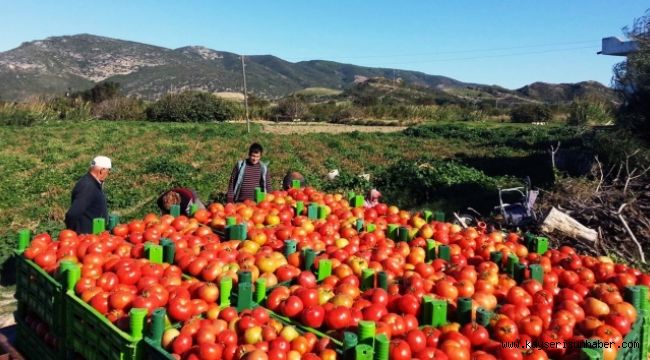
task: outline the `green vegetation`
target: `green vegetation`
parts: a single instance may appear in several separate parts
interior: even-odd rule
[[[204,122],[223,121],[234,118],[242,112],[237,104],[231,102],[217,97],[211,94],[202,92],[184,92],[179,94],[168,94],[147,108],[146,112],[148,120],[157,121],[194,122]]]
[[[126,219],[143,216],[147,212],[157,211],[153,199],[169,186],[183,185],[195,188],[203,199],[222,201],[231,169],[236,160],[245,156],[248,145],[256,140],[265,146],[265,157],[270,161],[274,188],[279,188],[282,175],[290,168],[305,174],[309,184],[328,191],[365,190],[374,185],[385,191],[385,201],[406,206],[428,206],[426,197],[418,198],[418,191],[425,191],[430,202],[438,195],[462,186],[463,178],[472,184],[471,196],[455,203],[439,203],[435,205],[447,211],[470,205],[476,206],[477,197],[489,205],[494,201],[496,184],[511,181],[512,176],[521,177],[520,169],[506,165],[495,171],[495,163],[526,162],[533,156],[548,158],[545,146],[560,137],[570,144],[577,131],[564,127],[537,127],[521,125],[435,124],[410,129],[402,133],[305,134],[299,137],[261,133],[260,128],[253,123],[251,134],[247,134],[245,125],[226,124],[174,123],[157,123],[138,121],[66,121],[54,120],[29,127],[15,126],[0,126],[0,167],[3,173],[0,184],[0,244],[10,249],[13,245],[15,231],[25,227],[40,231],[60,229],[69,203],[70,191],[76,180],[86,171],[89,160],[95,154],[105,154],[112,157],[116,168],[106,184],[110,209]],[[550,170],[536,161],[530,167],[534,183],[542,183]],[[341,171],[341,176],[334,181],[327,181],[325,174],[334,167]],[[370,183],[357,176],[364,172],[371,175]],[[434,169],[419,168],[425,159]],[[448,159],[456,160],[448,165],[439,161]]]
[[[627,60],[617,65],[614,69],[614,83],[624,100],[617,118],[620,125],[640,137],[650,140],[650,18],[650,9],[643,17],[636,19],[632,27],[626,31],[628,36],[639,43],[639,52],[628,55]]]
[[[522,123],[543,122],[547,122],[553,120],[553,115],[550,108],[546,105],[530,104],[526,104],[514,108],[511,112],[511,118],[513,122]]]

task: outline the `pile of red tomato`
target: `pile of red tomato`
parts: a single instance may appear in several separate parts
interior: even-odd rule
[[[192,218],[150,215],[115,227],[110,234],[80,235],[64,230],[54,242],[46,233],[36,236],[24,255],[52,273],[62,259],[80,263],[83,275],[76,288],[78,295],[118,325],[130,307],[166,307],[171,320],[182,324],[180,330],[167,330],[162,345],[180,358],[211,359],[217,354],[225,359],[261,359],[336,358],[332,343],[309,333],[299,334],[294,327],[274,319],[263,309],[238,313],[231,308],[220,309],[216,302],[219,287],[212,285],[229,276],[236,285],[239,270],[250,271],[253,281],[263,277],[270,290],[263,306],[293,322],[320,330],[340,340],[344,331],[356,331],[360,320],[375,321],[376,331],[390,338],[390,359],[519,359],[578,358],[580,349],[558,348],[531,348],[528,344],[558,342],[576,344],[593,337],[618,345],[604,349],[605,359],[614,359],[622,342],[639,315],[634,307],[622,298],[626,285],[650,285],[650,276],[605,258],[583,257],[567,246],[540,254],[529,252],[519,234],[491,233],[441,222],[423,220],[423,216],[383,204],[368,209],[351,207],[341,194],[326,194],[307,188],[269,194],[261,203],[215,204],[196,212]],[[473,319],[479,307],[495,313],[488,326],[451,321],[436,329],[422,322],[422,300],[425,295],[448,301],[451,320],[460,297],[472,299]],[[490,254],[497,251],[506,259],[513,253],[524,265],[539,264],[544,272],[542,283],[529,278],[519,284],[503,271],[503,265],[490,261]],[[158,265],[142,260],[145,242],[159,243],[161,238],[169,238],[175,245],[174,265]],[[228,216],[247,225],[248,235],[245,241],[227,241],[216,234],[224,230]],[[387,273],[388,287],[361,290],[361,279],[364,268]],[[323,219],[311,219],[295,212],[296,201],[324,205],[327,216]],[[450,259],[426,261],[426,239],[449,247]],[[387,237],[388,223],[407,228],[411,240],[399,242]],[[323,258],[331,261],[333,274],[318,282],[314,272]],[[313,269],[306,269],[301,251],[309,248],[317,253]],[[298,251],[284,257],[284,240],[296,239]],[[363,219],[365,226],[357,232],[357,219]],[[197,280],[183,280],[181,273],[193,276]],[[375,231],[365,230],[366,224],[375,224]],[[522,347],[504,346],[517,342]]]

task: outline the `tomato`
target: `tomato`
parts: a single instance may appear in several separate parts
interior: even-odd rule
[[[35,256],[34,260],[39,266],[47,271],[51,270],[52,268],[56,266],[57,260],[56,251],[52,250],[46,250]]]
[[[302,302],[298,296],[292,295],[285,300],[281,306],[281,311],[285,316],[290,317],[294,317],[298,315],[302,312],[304,307]]]
[[[104,291],[110,291],[117,285],[119,281],[118,277],[115,273],[109,272],[103,274],[98,278],[96,282],[97,286],[101,287]]]
[[[325,311],[322,306],[318,305],[314,305],[306,308],[302,311],[301,318],[301,322],[305,325],[310,327],[317,328],[321,327],[325,319]]]
[[[216,340],[216,335],[213,329],[207,326],[204,326],[199,328],[199,329],[194,336],[195,342],[200,345],[204,343],[214,343]]]
[[[507,294],[507,301],[512,304],[517,305],[522,305],[527,307],[533,304],[533,300],[532,296],[523,288],[518,286],[514,286],[510,288]]]
[[[237,345],[238,337],[237,338],[237,333],[233,330],[228,329],[221,332],[217,335],[217,339],[218,343],[220,343],[224,345],[224,347]]]
[[[190,335],[181,333],[173,340],[172,345],[172,352],[176,354],[182,355],[189,351],[192,345],[192,338]]]
[[[331,329],[336,330],[343,329],[349,326],[352,320],[352,316],[349,309],[341,306],[338,306],[327,312],[325,320],[326,325]]]
[[[274,311],[278,310],[282,301],[286,300],[290,296],[290,292],[288,288],[283,286],[279,286],[272,290],[269,294],[266,300],[266,304],[269,310]]]
[[[605,322],[610,325],[620,332],[624,336],[631,330],[632,324],[628,318],[624,315],[612,314],[606,315]]]
[[[125,266],[117,268],[116,274],[118,278],[120,283],[130,285],[136,285],[141,276],[141,272],[139,268],[135,266],[129,267],[123,267]]]
[[[426,348],[426,344],[427,340],[425,334],[421,330],[417,329],[413,329],[407,333],[406,340],[411,350],[411,352],[416,353]]]
[[[217,360],[222,358],[223,349],[223,345],[214,343],[203,343],[199,345],[199,357],[203,360]]]
[[[108,313],[109,309],[109,303],[108,301],[109,297],[109,293],[107,292],[99,292],[95,296],[94,295],[90,301],[90,305],[102,314],[104,314]]]
[[[319,294],[317,289],[313,288],[308,288],[302,287],[297,290],[294,294],[299,297],[304,307],[314,306],[319,304]]]
[[[484,344],[488,342],[489,338],[489,334],[486,328],[476,323],[467,323],[461,328],[461,332],[464,336],[468,338],[472,346],[479,346]]]
[[[610,310],[608,304],[593,297],[589,297],[585,299],[584,305],[585,313],[588,315],[592,315],[597,317],[602,316],[609,314]]]
[[[167,307],[168,313],[171,319],[175,321],[186,321],[191,317],[193,313],[193,309],[191,300],[183,297],[178,297],[170,300]]]
[[[411,360],[411,350],[408,343],[403,340],[392,340],[390,343],[390,351],[389,358],[392,360]]]
[[[402,314],[418,315],[419,309],[420,309],[420,305],[417,299],[414,295],[409,294],[402,296],[399,300],[399,309]]]
[[[504,342],[508,342],[515,341],[518,335],[518,330],[516,324],[508,318],[504,317],[498,320],[494,325],[495,336],[497,340]]]
[[[83,277],[81,278],[80,278],[75,286],[75,293],[79,295],[83,293],[83,292],[96,286],[96,280],[88,277]]]
[[[530,315],[520,320],[518,324],[519,331],[523,334],[525,334],[535,338],[541,334],[543,329],[543,323],[542,319],[538,316],[534,315]]]
[[[257,307],[252,311],[252,315],[258,324],[265,324],[270,320],[270,316],[268,310],[267,310],[262,307]]]
[[[109,299],[109,304],[111,309],[128,311],[133,300],[135,296],[131,292],[121,291],[115,291],[110,294]]]
[[[219,288],[213,283],[205,283],[198,289],[197,293],[198,297],[204,301],[209,304],[214,303],[218,300],[219,296]]]
[[[147,309],[148,313],[149,314],[150,314],[156,309],[157,305],[154,299],[148,295],[144,294],[143,295],[135,297],[132,302],[131,304],[133,308],[140,308]]]

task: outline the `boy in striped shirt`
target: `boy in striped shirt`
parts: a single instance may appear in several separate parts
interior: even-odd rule
[[[262,146],[257,143],[253,143],[249,149],[248,158],[244,160],[239,160],[233,169],[228,186],[227,199],[228,203],[237,202],[242,202],[247,199],[254,200],[256,187],[261,187],[263,191],[268,193],[272,191],[271,186],[270,176],[268,168],[268,163],[262,163],[261,160],[263,152]]]

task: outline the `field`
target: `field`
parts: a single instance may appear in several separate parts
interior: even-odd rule
[[[549,157],[545,153],[548,143],[559,137],[573,137],[575,131],[562,127],[537,127],[521,125],[433,125],[414,132],[369,133],[357,131],[335,134],[304,132],[300,136],[284,135],[283,131],[264,131],[262,126],[253,123],[251,133],[247,134],[245,124],[187,124],[132,122],[89,121],[85,122],[56,122],[30,127],[0,127],[0,166],[3,176],[0,180],[0,237],[4,256],[14,245],[14,233],[23,227],[37,231],[55,231],[61,228],[73,184],[87,169],[89,160],[96,154],[104,154],[113,158],[115,168],[105,186],[110,210],[126,220],[155,210],[154,198],[169,186],[180,185],[196,188],[202,199],[222,201],[232,167],[237,159],[245,157],[248,145],[255,140],[265,146],[265,159],[270,161],[274,187],[278,188],[285,172],[290,169],[301,171],[314,186],[331,190],[339,190],[366,185],[348,177],[347,182],[327,183],[324,176],[334,167],[349,175],[371,173],[371,182],[382,183],[377,176],[388,177],[394,180],[393,185],[407,192],[412,179],[400,180],[400,174],[394,174],[392,166],[424,157],[431,160],[454,159],[496,177],[507,175],[524,176],[528,170],[538,182],[548,180],[548,169],[538,165],[540,160]],[[429,199],[428,203],[405,201],[397,191],[386,191],[384,201],[410,207],[421,207],[433,204],[447,209],[470,205],[459,200],[450,205],[439,199]]]

